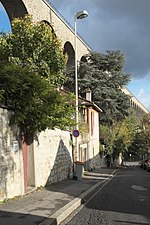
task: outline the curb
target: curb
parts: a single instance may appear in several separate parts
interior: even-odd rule
[[[88,198],[90,198],[94,193],[98,191],[99,187],[102,186],[100,190],[105,186],[105,182],[107,184],[113,177],[118,171],[118,169],[117,169],[113,171],[108,178],[103,181],[97,183],[90,188],[84,192],[78,197],[74,199],[63,207],[61,208],[52,215],[40,223],[38,224],[41,225],[58,225],[63,221],[75,210],[82,204],[86,202]]]

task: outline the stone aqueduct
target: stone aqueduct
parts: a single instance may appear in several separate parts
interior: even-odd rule
[[[74,49],[74,31],[62,17],[54,8],[48,0],[0,0],[3,5],[7,13],[10,20],[10,21],[15,18],[18,17],[22,17],[26,14],[30,14],[32,15],[35,22],[40,21],[44,21],[49,23],[52,27],[56,35],[62,42],[62,47],[64,48],[64,52],[68,54],[68,65],[73,65],[74,63],[75,54]],[[82,60],[83,55],[87,54],[90,50],[89,46],[78,36],[77,39],[77,57],[78,61]]]
[[[62,42],[62,46],[64,50],[64,52],[68,54],[68,66],[74,65],[75,58],[74,43],[74,31],[68,23],[54,8],[49,1],[50,0],[0,0],[3,5],[9,17],[10,21],[14,18],[23,16],[26,14],[30,14],[32,15],[35,22],[39,21],[43,21],[47,22],[51,26],[54,31],[56,35]],[[141,102],[137,99],[125,88],[124,87],[123,92],[132,96],[131,105],[131,109],[132,107],[136,111],[138,116],[149,112]],[[90,47],[78,36],[77,39],[77,61],[81,61],[85,59],[83,56],[91,51]]]

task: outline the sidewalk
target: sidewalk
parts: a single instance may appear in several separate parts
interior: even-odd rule
[[[44,188],[45,189],[38,190],[25,196],[14,199],[9,201],[4,204],[0,205],[0,225],[46,225],[55,224],[55,225],[59,224],[72,212],[90,197],[94,193],[104,185],[104,183],[109,181],[117,170],[112,168],[113,169],[105,168],[100,168],[93,172],[87,172],[83,175],[81,180],[66,180],[62,182],[56,184],[52,184]]]

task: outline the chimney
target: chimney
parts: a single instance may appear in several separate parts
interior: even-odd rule
[[[92,101],[91,92],[90,88],[86,89],[86,100]]]

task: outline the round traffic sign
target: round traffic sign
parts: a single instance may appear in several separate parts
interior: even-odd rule
[[[79,131],[78,130],[74,130],[73,132],[73,136],[76,137],[80,136],[79,135]]]

